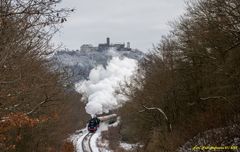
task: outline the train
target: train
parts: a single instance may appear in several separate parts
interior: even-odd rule
[[[114,123],[114,121],[115,123],[117,119],[117,115],[115,114],[110,114],[112,115],[108,115],[97,117],[93,117],[93,118],[89,120],[88,125],[88,131],[92,133],[95,133],[97,130],[100,124],[100,122],[108,122],[110,124]]]
[[[100,119],[97,118],[97,117],[93,117],[95,118],[90,119],[88,123],[88,131],[92,133],[96,132],[97,128],[98,128],[100,123]]]

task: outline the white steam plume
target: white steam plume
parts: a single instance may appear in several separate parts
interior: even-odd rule
[[[137,61],[133,59],[125,58],[121,59],[118,57],[113,57],[106,67],[106,69],[101,66],[99,66],[91,71],[89,75],[89,80],[83,81],[77,84],[76,85],[76,90],[84,95],[85,98],[88,102],[85,108],[87,113],[91,114],[92,115],[105,113],[109,112],[109,110],[115,109],[119,107],[123,101],[118,99],[120,97],[115,95],[115,90],[118,89],[120,83],[124,81],[128,81],[131,75],[132,75],[135,70],[137,66]]]

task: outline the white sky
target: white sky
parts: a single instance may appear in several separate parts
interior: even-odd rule
[[[62,42],[64,46],[70,49],[79,49],[82,44],[91,44],[95,45],[105,42],[106,37],[110,37],[112,43],[131,41],[131,48],[137,48],[145,52],[149,49],[151,49],[153,44],[157,44],[160,40],[162,35],[166,34],[170,30],[168,22],[176,20],[183,12],[185,6],[184,4],[184,0],[63,0],[62,5],[63,7],[74,8],[77,10],[68,18],[68,20],[63,26],[60,33],[55,36],[54,41],[58,43]]]

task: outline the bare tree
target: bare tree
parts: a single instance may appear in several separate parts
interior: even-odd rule
[[[180,19],[172,24],[173,28],[168,35],[163,37],[160,43],[155,47],[153,52],[146,57],[144,61],[140,64],[138,77],[133,79],[131,84],[126,86],[131,92],[127,94],[130,101],[121,109],[121,113],[123,121],[122,133],[124,137],[132,141],[144,142],[146,146],[144,151],[152,151],[160,147],[167,151],[175,151],[178,147],[196,134],[209,129],[225,126],[231,124],[240,124],[235,118],[239,118],[240,72],[239,68],[240,61],[240,0],[190,0],[187,4],[187,11]],[[171,133],[164,129],[167,119],[172,128]],[[136,113],[144,107],[144,112]],[[139,87],[133,86],[137,83]],[[130,130],[135,130],[131,134]]]
[[[24,151],[32,151],[35,146],[43,151],[44,151],[49,147],[40,141],[45,138],[45,143],[50,144],[50,139],[47,139],[47,135],[53,127],[53,126],[61,123],[57,116],[61,115],[62,110],[66,110],[70,111],[66,101],[68,100],[67,95],[62,84],[63,84],[60,73],[51,70],[51,62],[46,59],[46,56],[53,50],[53,46],[51,44],[51,38],[59,29],[62,23],[66,22],[66,17],[74,10],[61,8],[57,7],[61,0],[0,0],[0,144],[0,151],[15,151],[16,149]],[[29,136],[32,140],[33,146],[26,149]],[[37,137],[31,136],[34,129],[36,133],[40,132]],[[67,130],[64,126],[63,128]]]

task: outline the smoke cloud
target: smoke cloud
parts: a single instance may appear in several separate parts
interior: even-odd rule
[[[118,108],[124,101],[124,97],[120,95],[121,96],[119,96],[115,94],[115,90],[119,88],[119,84],[123,82],[124,81],[129,81],[129,79],[134,72],[137,66],[137,61],[133,59],[116,57],[113,57],[108,63],[105,69],[102,65],[97,66],[95,69],[92,69],[89,75],[89,80],[87,80],[80,82],[75,86],[77,91],[83,94],[85,99],[87,102],[87,104],[85,108],[87,113],[94,115],[98,114],[107,113],[111,110]]]

